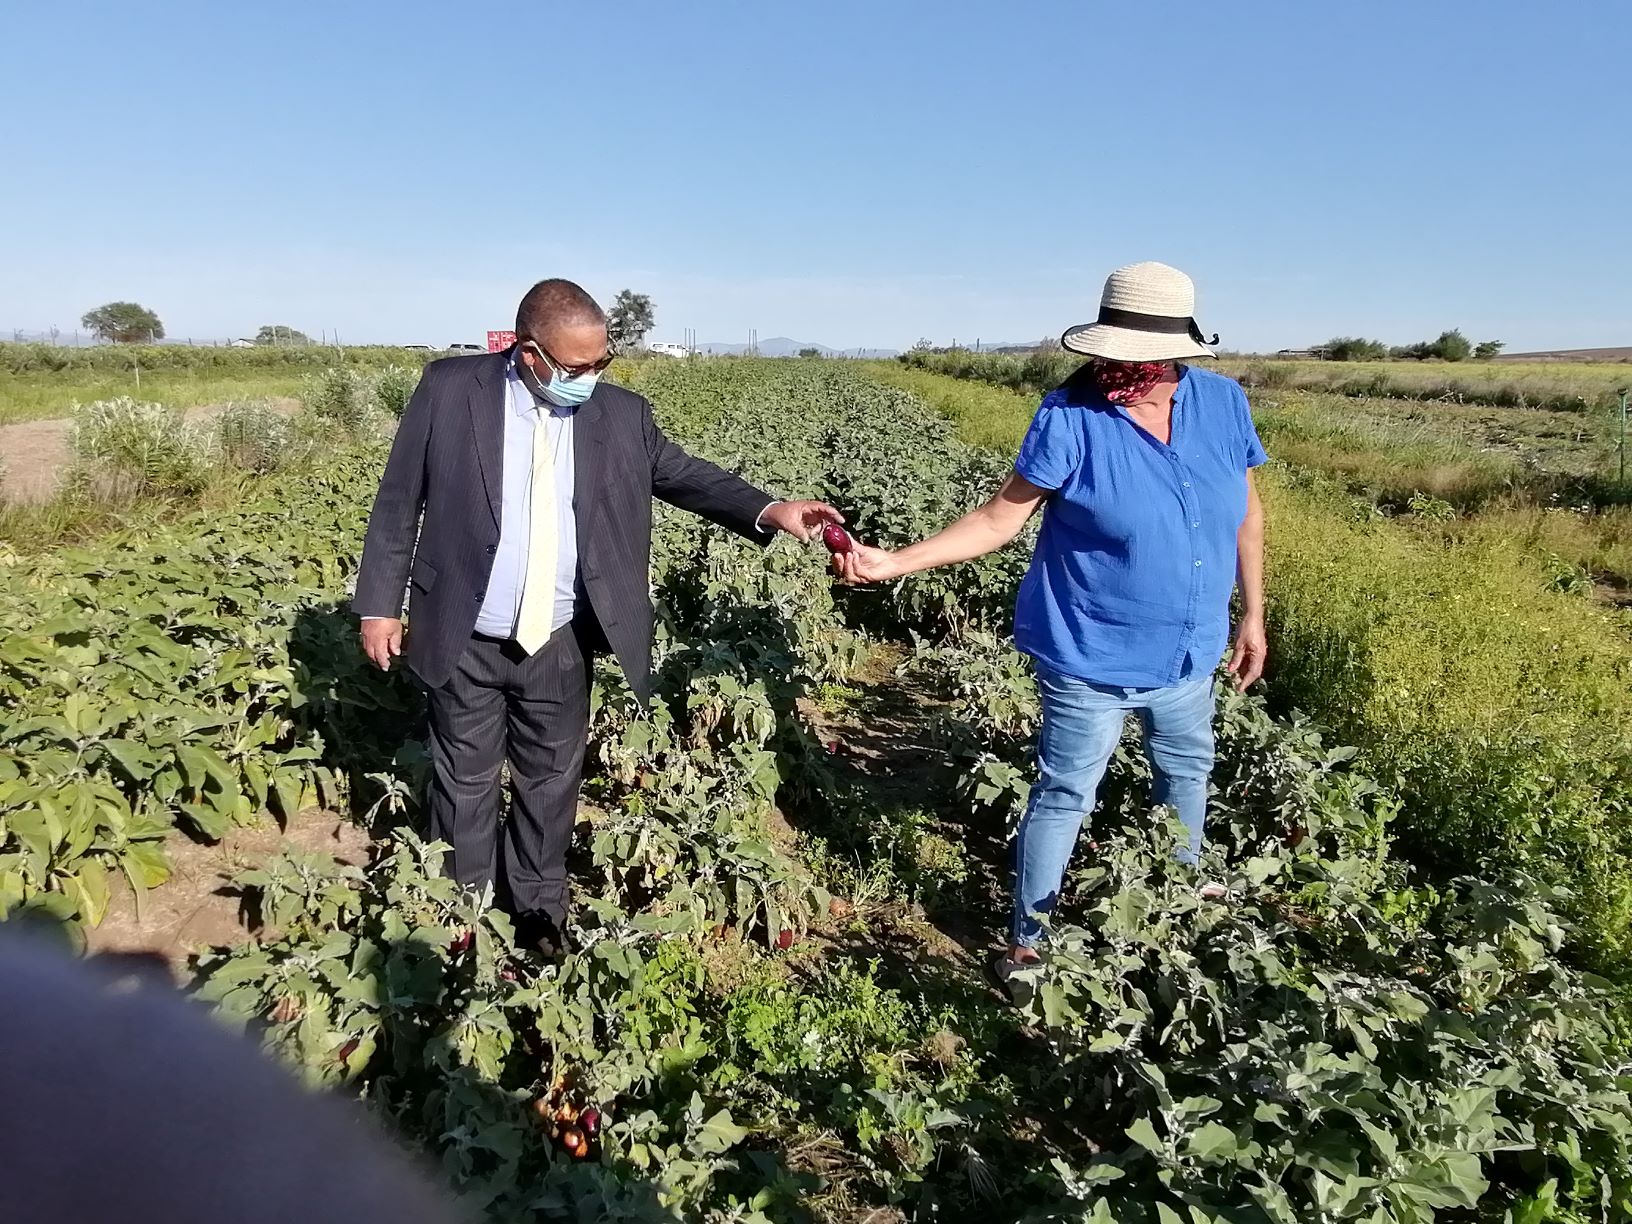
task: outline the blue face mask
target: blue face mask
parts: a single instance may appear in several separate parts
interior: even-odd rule
[[[589,371],[574,377],[565,376],[546,359],[545,364],[550,370],[550,377],[547,383],[540,379],[535,369],[529,367],[518,359],[517,364],[523,374],[524,380],[535,393],[558,407],[575,407],[585,402],[593,392],[600,376],[600,371]]]
[[[574,378],[566,378],[558,371],[552,371],[550,381],[540,387],[540,394],[551,403],[563,407],[574,407],[582,404],[590,397],[598,381],[599,373],[586,373]]]

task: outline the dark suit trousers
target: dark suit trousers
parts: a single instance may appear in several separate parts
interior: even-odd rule
[[[492,881],[500,906],[515,913],[544,913],[558,924],[564,922],[569,898],[566,857],[574,825],[587,736],[591,636],[580,623],[559,628],[534,656],[526,656],[515,643],[473,636],[446,684],[429,691],[433,777],[429,802],[429,834],[453,846],[449,871],[461,885],[479,887]],[[512,807],[502,834],[500,825],[501,769],[509,761]]]

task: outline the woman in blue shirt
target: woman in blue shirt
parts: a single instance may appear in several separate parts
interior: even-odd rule
[[[1213,675],[1228,645],[1230,595],[1239,588],[1242,611],[1228,668],[1240,690],[1262,675],[1266,650],[1263,604],[1263,515],[1250,470],[1266,461],[1240,385],[1215,373],[1180,364],[1184,358],[1212,355],[1193,319],[1194,291],[1188,276],[1163,264],[1142,263],[1116,270],[1107,281],[1097,321],[1068,330],[1062,344],[1093,359],[1042,402],[1020,449],[1014,472],[991,500],[936,535],[892,553],[862,545],[833,559],[840,578],[847,583],[876,582],[984,555],[1012,541],[1039,506],[1045,508],[1036,552],[1020,589],[1015,614],[1015,645],[1035,661],[1043,713],[1036,780],[1017,834],[1015,901],[1010,946],[994,967],[1005,985],[1016,968],[1037,960],[1041,916],[1053,910],[1074,845],[1129,713],[1139,716],[1154,775],[1153,801],[1176,809],[1189,834],[1179,857],[1195,863],[1202,849],[1209,776],[1213,765]],[[1208,884],[1203,895],[1221,896],[1220,886]]]

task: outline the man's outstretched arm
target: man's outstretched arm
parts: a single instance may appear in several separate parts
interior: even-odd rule
[[[652,418],[649,405],[643,402],[645,440],[652,471],[653,493],[663,501],[699,515],[751,539],[765,544],[778,529],[806,540],[815,537],[826,523],[843,523],[843,515],[826,503],[810,500],[780,500],[714,464],[690,455],[667,437]]]

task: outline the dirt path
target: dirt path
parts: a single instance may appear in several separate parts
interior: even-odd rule
[[[173,869],[170,878],[148,892],[138,912],[135,895],[118,876],[104,922],[86,932],[90,952],[148,953],[163,957],[180,980],[189,954],[203,948],[241,943],[251,934],[240,896],[230,882],[242,871],[259,866],[282,850],[331,855],[339,861],[359,865],[367,861],[370,842],[366,831],[343,815],[314,809],[301,813],[282,829],[267,816],[259,824],[233,828],[221,842],[204,844],[175,833],[164,844]]]
[[[67,418],[23,422],[0,427],[0,500],[21,504],[34,504],[48,500],[55,491],[70,457],[69,442],[72,420]],[[207,419],[219,413],[226,405],[214,404],[187,409],[183,414],[189,421]],[[270,400],[273,410],[286,414],[294,413],[300,401],[284,397]]]

